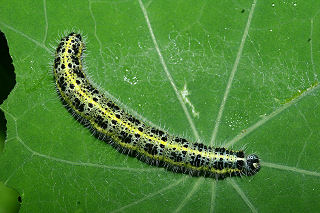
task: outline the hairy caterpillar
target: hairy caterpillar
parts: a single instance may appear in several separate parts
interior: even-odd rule
[[[72,32],[67,36],[62,38],[55,52],[54,69],[55,80],[57,89],[65,103],[84,124],[90,126],[95,134],[109,142],[120,151],[138,158],[152,165],[163,166],[173,171],[177,172],[188,173],[195,176],[203,175],[220,179],[230,176],[253,175],[260,170],[260,160],[257,156],[253,154],[246,156],[243,151],[235,151],[217,147],[208,146],[201,143],[192,143],[183,138],[173,136],[162,130],[151,127],[129,114],[124,110],[118,107],[114,102],[99,91],[90,83],[83,71],[82,62],[82,54],[85,48],[81,35]]]

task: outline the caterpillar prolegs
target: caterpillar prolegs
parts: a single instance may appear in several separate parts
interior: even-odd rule
[[[129,154],[152,165],[165,167],[170,170],[176,172],[188,173],[194,176],[205,176],[214,177],[220,179],[231,176],[254,175],[260,170],[260,160],[258,156],[253,154],[246,156],[244,151],[239,151],[229,150],[225,148],[208,146],[201,143],[192,143],[183,138],[173,136],[162,130],[149,126],[122,109],[109,98],[91,84],[83,71],[82,60],[82,54],[85,48],[81,35],[72,32],[67,36],[62,38],[55,52],[54,69],[55,80],[57,89],[62,99],[73,112],[77,116],[81,117],[81,122],[90,126],[96,134],[104,136],[109,143],[122,152]]]

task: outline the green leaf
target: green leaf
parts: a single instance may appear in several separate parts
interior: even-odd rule
[[[235,1],[193,1],[189,0],[163,1],[21,1],[13,0],[0,4],[0,28],[6,35],[15,68],[17,85],[1,107],[5,113],[7,121],[7,138],[4,151],[0,156],[0,180],[18,191],[22,198],[21,212],[171,212],[175,211],[188,212],[276,212],[316,212],[320,207],[319,169],[320,107],[318,75],[320,63],[320,32],[319,1]],[[237,149],[245,148],[246,153],[255,153],[262,158],[262,170],[253,177],[231,178],[221,181],[170,172],[164,169],[150,166],[136,159],[119,153],[110,146],[92,136],[89,130],[79,124],[63,106],[55,89],[52,72],[53,52],[60,38],[71,31],[79,31],[86,36],[86,70],[93,82],[117,100],[123,107],[149,122],[164,128],[173,134],[180,135],[195,141],[198,134],[204,144],[227,145]]]

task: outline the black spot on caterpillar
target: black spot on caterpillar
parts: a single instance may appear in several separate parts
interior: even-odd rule
[[[192,143],[183,138],[173,136],[162,130],[149,126],[122,109],[91,84],[83,71],[82,62],[82,54],[85,49],[85,47],[80,34],[72,33],[62,39],[56,50],[54,64],[54,72],[56,87],[62,99],[81,123],[91,128],[95,135],[110,143],[121,152],[128,154],[152,165],[165,167],[169,170],[176,172],[185,173],[195,176],[200,176],[213,177],[220,179],[231,176],[240,176],[244,175],[249,176],[256,174],[260,169],[260,160],[257,156],[253,154],[245,156],[244,151],[237,151],[231,150],[221,147],[214,147],[205,145],[201,143]]]

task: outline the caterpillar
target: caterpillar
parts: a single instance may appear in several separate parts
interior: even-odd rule
[[[175,172],[184,173],[188,173],[193,176],[198,176],[213,177],[217,179],[223,179],[230,176],[250,176],[256,174],[260,169],[260,160],[258,156],[254,154],[246,156],[243,150],[237,151],[231,150],[221,147],[214,147],[199,143],[193,143],[183,138],[174,136],[160,129],[148,125],[144,122],[136,118],[121,108],[91,83],[83,71],[82,55],[85,50],[85,46],[80,34],[72,32],[61,40],[55,52],[54,67],[53,71],[55,79],[56,88],[67,108],[71,110],[78,120],[86,126],[89,126],[96,136],[109,143],[121,152],[137,158],[151,165],[163,167]]]

